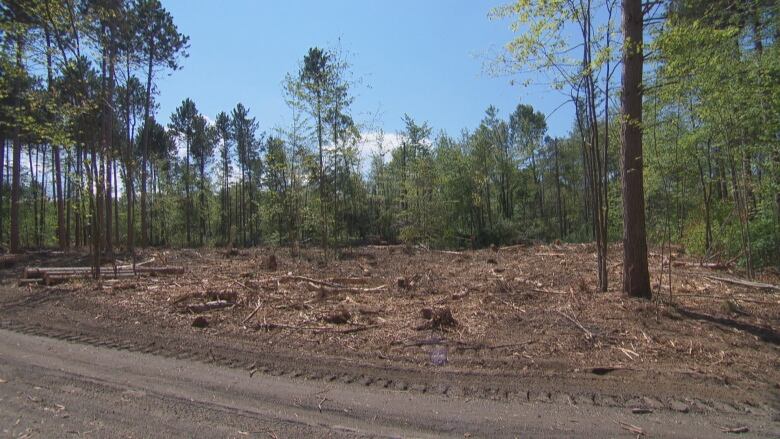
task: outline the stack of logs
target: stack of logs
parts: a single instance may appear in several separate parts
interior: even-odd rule
[[[27,267],[24,272],[20,281],[20,285],[33,284],[55,285],[72,279],[81,278],[90,278],[95,277],[94,267]],[[121,266],[111,266],[101,267],[100,272],[100,278],[105,279],[114,279],[132,277],[143,274],[150,275],[177,275],[184,274],[184,268],[175,266],[153,267],[147,267],[127,265]]]

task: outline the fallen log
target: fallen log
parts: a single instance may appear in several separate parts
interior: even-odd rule
[[[66,282],[72,279],[88,279],[92,277],[92,273],[88,272],[83,273],[68,274],[56,273],[44,273],[41,279],[42,283],[48,286],[55,285]],[[106,273],[101,272],[101,279],[113,279],[134,277],[136,275],[130,272],[128,273],[123,272],[117,273],[110,272]]]
[[[672,261],[672,267],[698,267],[710,269],[715,270],[727,270],[731,268],[733,264],[728,262],[723,263],[715,262],[704,262],[700,263],[696,262],[678,261]]]
[[[531,341],[492,345],[481,342],[472,343],[454,340],[439,339],[433,338],[435,339],[427,339],[408,342],[402,344],[403,348],[413,347],[434,346],[450,346],[457,349],[464,350],[491,350],[524,346],[533,342]]]
[[[368,283],[373,279],[369,277],[335,277],[328,279],[328,281],[335,284],[348,285],[360,285]]]
[[[325,286],[333,288],[343,288],[344,286],[342,285],[303,276],[291,275],[283,276],[279,279],[280,284],[281,283],[295,281],[309,282],[310,283],[322,286]]]
[[[644,430],[640,427],[621,421],[617,421],[618,424],[621,428],[630,432],[638,437],[640,436],[644,436],[645,434]]]
[[[337,287],[332,287],[317,285],[313,283],[308,283],[309,287],[318,291],[322,295],[333,294],[342,292],[353,293],[375,292],[380,291],[386,289],[386,285],[381,285],[377,287],[368,288],[350,287],[345,286]]]
[[[184,274],[185,270],[184,267],[174,266],[168,266],[164,267],[136,267],[135,272],[138,273],[161,274],[169,274],[167,275],[176,274]]]
[[[188,312],[197,313],[201,313],[213,310],[225,308],[235,305],[235,303],[224,300],[215,300],[217,301],[205,302],[207,303],[189,305],[185,308]]]
[[[752,288],[772,290],[780,291],[780,286],[764,283],[734,278],[718,276],[705,275],[704,277],[712,280],[724,282],[747,287]]]
[[[23,273],[22,278],[26,279],[37,278],[42,278],[45,273],[66,273],[87,272],[91,272],[91,267],[52,267],[48,268],[36,267],[26,267]]]
[[[70,278],[88,278],[93,276],[94,271],[92,267],[27,267],[22,275],[22,279],[39,279],[45,284],[49,278],[54,282]],[[131,277],[140,274],[165,275],[181,274],[185,271],[183,267],[172,266],[160,267],[137,267],[134,271],[132,266],[103,266],[100,271],[100,277],[106,279],[111,279],[123,277]]]
[[[386,288],[386,285],[381,285],[377,287],[367,288],[352,287],[307,277],[301,276],[287,275],[289,276],[284,276],[279,279],[280,283],[293,281],[308,282],[312,287],[317,288],[325,292],[351,292],[355,293],[362,292],[374,292],[382,290]]]
[[[320,333],[325,332],[343,334],[358,332],[378,327],[381,325],[373,325],[357,326],[344,329],[320,326],[300,326],[272,323],[262,323],[254,326],[253,329],[258,330],[288,329],[295,330],[306,330],[313,331],[316,333]]]
[[[529,247],[531,245],[524,243],[520,243],[522,244],[516,244],[507,246],[499,247],[498,250],[501,251],[510,251],[518,249],[524,249]]]

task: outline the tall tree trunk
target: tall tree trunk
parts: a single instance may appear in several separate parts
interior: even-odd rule
[[[28,145],[28,167],[30,171],[30,189],[32,193],[33,226],[32,235],[32,242],[39,246],[38,219],[38,206],[37,199],[38,201],[37,176],[37,153],[35,167],[33,164],[33,145]],[[26,240],[29,244],[29,232]]]
[[[186,197],[185,202],[186,237],[187,246],[192,247],[191,238],[191,212],[190,167],[190,140],[192,136],[188,132],[186,144],[185,169],[185,193]]]
[[[62,191],[62,183],[61,162],[59,146],[52,144],[52,154],[54,189],[54,196],[56,201],[57,211],[57,235],[58,245],[61,250],[66,249],[64,203]],[[47,69],[47,86],[50,94],[52,91],[53,77],[51,37],[47,26],[44,30],[47,49],[46,55]]]
[[[204,243],[204,236],[206,232],[206,214],[205,191],[205,157],[202,157],[199,164],[200,172],[200,233],[199,242],[201,247]]]
[[[142,133],[142,150],[141,175],[141,245],[146,247],[148,240],[148,223],[147,200],[147,170],[149,150],[149,130],[151,99],[151,93],[153,74],[154,44],[152,43],[149,50],[147,69],[147,79],[144,112],[144,123]]]
[[[97,180],[97,149],[93,141],[90,148],[90,153],[91,157],[89,161],[86,165],[87,172],[89,209],[91,213],[91,220],[89,225],[91,230],[91,248],[93,276],[97,278],[100,276],[101,254],[101,250],[100,231],[102,219],[100,215],[100,199],[103,195]]]
[[[554,152],[554,157],[556,192],[556,199],[557,211],[559,230],[559,238],[563,238],[565,234],[563,220],[563,214],[561,192],[560,174],[559,159],[559,152],[558,139],[552,140],[553,144]]]
[[[120,241],[119,232],[119,207],[118,186],[119,184],[117,172],[117,160],[116,158],[112,161],[113,173],[113,185],[114,195],[113,199],[114,203],[113,209],[114,215],[114,221],[113,225],[114,231],[114,243],[118,246]]]
[[[320,210],[321,232],[321,244],[327,255],[328,241],[328,237],[327,224],[325,218],[325,194],[324,177],[323,154],[323,126],[321,111],[322,104],[321,102],[320,90],[317,91],[317,134],[318,142],[319,164],[319,176]]]
[[[67,247],[67,231],[65,225],[65,207],[63,193],[61,161],[60,149],[57,145],[52,145],[52,150],[54,170],[55,186],[55,193],[57,209],[57,230],[58,244],[60,249],[63,250]]]
[[[622,140],[621,168],[623,205],[624,236],[623,289],[629,296],[649,299],[652,295],[649,277],[645,223],[645,210],[643,180],[642,134],[642,108],[643,42],[643,17],[641,0],[622,0],[623,11],[622,24],[624,38],[622,90],[621,96],[622,128],[621,132]]]
[[[79,144],[75,146],[76,161],[74,167],[70,174],[77,176],[77,180],[75,184],[75,198],[74,225],[74,239],[75,247],[79,248],[84,244],[83,237],[83,201],[82,199],[84,179],[82,166],[83,158],[83,146]]]
[[[41,246],[45,245],[46,229],[46,207],[48,203],[48,198],[46,192],[46,163],[48,155],[46,153],[45,145],[41,145],[41,154],[42,158],[41,171],[41,182],[40,186],[41,194],[40,204],[41,202],[40,213],[39,241],[38,245]]]
[[[66,152],[66,164],[65,185],[66,195],[65,193],[66,203],[66,230],[65,234],[66,242],[66,248],[70,248],[71,240],[71,228],[72,206],[72,202],[71,198],[73,193],[71,172],[72,162],[72,155],[69,149]]]
[[[112,209],[112,172],[111,165],[113,158],[113,144],[114,120],[115,116],[113,107],[110,103],[114,101],[115,65],[115,57],[113,51],[109,48],[108,59],[108,73],[107,96],[104,103],[106,122],[104,126],[103,147],[103,161],[105,180],[105,200],[104,204],[105,218],[105,230],[104,232],[106,249],[110,256],[113,254],[113,249],[112,228],[113,224]]]
[[[6,143],[5,134],[0,127],[0,243],[4,242],[3,241],[3,231],[4,233],[3,220],[4,216],[3,211],[4,208],[3,193],[5,187],[4,180],[5,158]]]
[[[131,107],[131,96],[129,86],[125,94],[125,126],[126,132],[125,147],[123,150],[123,162],[125,170],[124,174],[124,183],[126,202],[126,207],[127,249],[135,265],[134,216],[134,199],[135,195],[134,191],[133,172],[133,153],[134,137],[133,132],[135,127],[131,125],[131,115],[135,114]],[[130,54],[127,52],[125,61],[126,75],[127,80],[131,78],[131,63]]]
[[[21,129],[20,122],[17,117],[14,123],[14,129],[12,151],[12,184],[11,197],[10,220],[10,253],[16,253],[20,252],[20,238],[19,207],[21,192]],[[23,68],[22,56],[23,57],[24,36],[20,33],[16,39],[16,59],[18,71],[21,72]],[[21,81],[16,77],[15,82],[14,104],[18,111],[21,105],[20,99],[21,89],[19,82]]]
[[[107,153],[103,159],[103,161],[105,180],[105,194],[104,209],[105,213],[104,224],[105,228],[104,233],[105,248],[110,256],[113,252],[113,235],[112,230],[113,218],[112,185],[112,179],[111,158]]]

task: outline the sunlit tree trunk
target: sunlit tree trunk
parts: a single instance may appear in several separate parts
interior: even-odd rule
[[[14,126],[14,131],[12,147],[12,183],[11,196],[10,219],[10,249],[11,253],[16,253],[20,252],[20,237],[19,208],[21,193],[21,151],[22,150],[20,121],[16,120]],[[20,72],[23,67],[22,58],[24,39],[23,35],[19,34],[16,40],[16,54],[17,68]],[[17,82],[15,89],[18,91],[14,94],[15,107],[20,108],[19,87]]]
[[[643,17],[641,0],[622,0],[623,11],[622,26],[624,38],[621,107],[622,119],[621,138],[621,165],[624,232],[623,290],[630,296],[650,299],[651,294],[647,256],[643,176],[642,135],[642,118],[643,32]]]

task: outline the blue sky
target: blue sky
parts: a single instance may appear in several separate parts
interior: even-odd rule
[[[220,1],[194,0],[163,0],[164,6],[171,12],[180,31],[190,36],[190,56],[183,61],[183,70],[159,76],[158,119],[167,123],[173,110],[186,97],[193,99],[201,112],[212,118],[220,111],[230,111],[239,101],[248,106],[264,131],[288,124],[291,114],[284,102],[281,83],[286,73],[294,71],[310,46],[331,47],[339,45],[349,54],[353,73],[364,82],[355,92],[354,117],[372,130],[381,128],[390,134],[402,128],[401,116],[406,112],[419,121],[427,121],[437,133],[441,128],[455,136],[464,128],[473,129],[483,117],[485,109],[493,103],[505,118],[519,102],[528,103],[548,115],[565,100],[560,94],[542,87],[530,88],[510,84],[510,77],[491,77],[483,67],[484,62],[513,37],[507,21],[490,21],[487,12],[501,1],[433,0],[357,1],[353,0],[305,1],[230,0]],[[563,135],[569,131],[572,121],[571,103],[549,117],[550,134]]]

